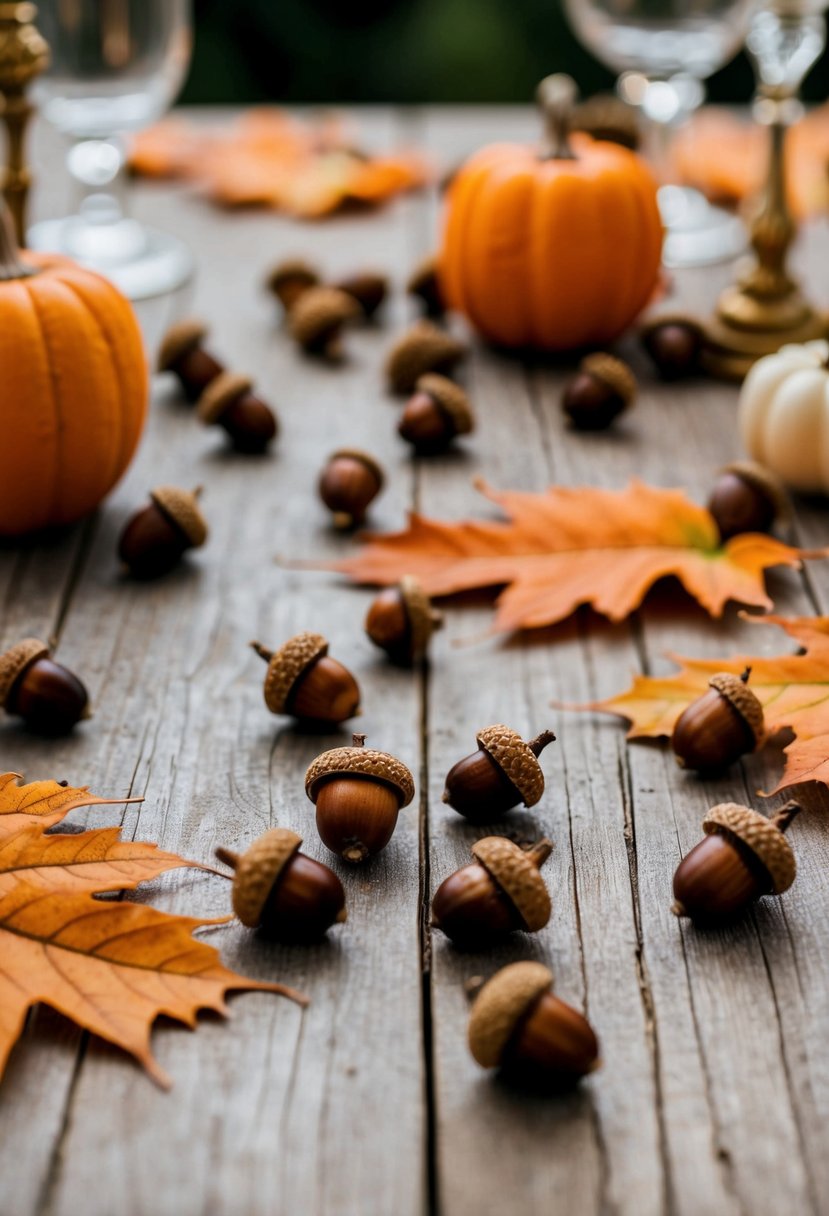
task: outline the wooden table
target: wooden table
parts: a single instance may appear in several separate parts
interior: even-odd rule
[[[128,1059],[43,1009],[32,1016],[0,1090],[0,1211],[3,1216],[251,1216],[314,1212],[315,1216],[495,1216],[499,1214],[757,1216],[829,1212],[829,899],[829,797],[816,792],[790,834],[801,864],[796,886],[727,931],[699,933],[670,915],[670,877],[713,802],[753,799],[781,764],[779,751],[762,752],[728,777],[709,784],[679,773],[665,748],[627,745],[618,721],[552,710],[550,701],[586,701],[625,688],[632,671],[669,671],[666,651],[715,655],[753,647],[770,654],[787,644],[775,630],[748,627],[733,612],[713,623],[673,588],[654,594],[629,622],[613,627],[589,613],[522,639],[455,645],[484,631],[490,608],[475,597],[451,608],[426,672],[411,674],[386,665],[361,630],[370,592],[276,564],[275,558],[337,557],[353,543],[331,534],[313,486],[324,456],[338,444],[367,446],[386,464],[389,486],[371,516],[378,529],[398,528],[411,506],[443,518],[490,512],[470,486],[476,474],[500,488],[592,483],[621,487],[632,474],[704,497],[715,467],[738,453],[734,389],[701,382],[659,386],[632,347],[643,390],[630,420],[609,433],[583,437],[564,427],[558,401],[564,370],[526,365],[477,346],[465,376],[480,417],[480,431],[454,456],[414,463],[395,433],[397,409],[382,388],[383,352],[412,313],[399,289],[379,326],[353,333],[342,369],[306,360],[290,344],[260,283],[267,266],[285,254],[307,253],[330,274],[377,264],[401,286],[409,267],[435,241],[437,198],[423,193],[374,214],[303,226],[266,214],[223,215],[180,187],[138,186],[136,213],[188,239],[201,263],[194,296],[141,307],[151,350],[173,314],[194,311],[212,324],[212,344],[235,369],[251,372],[280,412],[283,430],[272,457],[256,461],[227,453],[219,434],[202,430],[165,380],[155,383],[150,424],[136,465],[97,518],[66,536],[0,553],[0,643],[32,633],[59,638],[58,655],[90,684],[96,718],[63,743],[39,743],[9,723],[0,730],[0,768],[87,784],[103,795],[144,795],[143,804],[73,814],[74,825],[122,822],[124,833],[208,861],[218,842],[240,847],[276,823],[304,832],[309,854],[330,860],[317,838],[302,779],[309,760],[344,737],[306,735],[264,710],[261,661],[246,646],[253,636],[275,645],[304,627],[323,631],[364,687],[362,731],[413,767],[420,792],[386,852],[367,869],[345,874],[350,920],[318,948],[270,947],[236,924],[209,933],[229,964],[252,976],[285,980],[312,995],[308,1010],[260,993],[233,998],[233,1022],[203,1016],[196,1033],[159,1025],[153,1043],[176,1088],[164,1095]],[[543,757],[548,789],[539,807],[492,826],[526,839],[547,833],[557,844],[546,871],[555,901],[550,926],[488,955],[462,955],[428,930],[428,900],[439,881],[465,860],[478,832],[441,805],[442,778],[482,726],[497,720],[529,733],[552,725],[559,738]],[[465,979],[517,959],[542,959],[555,970],[559,994],[587,1012],[601,1038],[604,1068],[572,1095],[555,1101],[519,1096],[480,1071],[467,1053]],[[156,585],[132,585],[119,579],[114,547],[125,518],[153,484],[204,484],[211,541],[186,567]],[[421,140],[447,164],[488,139],[534,133],[530,110],[365,111],[358,120],[372,145]],[[228,910],[228,888],[219,878],[183,871],[150,885],[137,897],[169,910],[209,916]],[[805,575],[779,574],[769,580],[780,612],[811,615],[829,606],[829,563],[814,562]],[[54,139],[41,130],[36,147],[42,182],[37,211],[61,211],[67,202]],[[707,305],[731,270],[721,267],[678,279],[679,294]],[[796,538],[809,546],[827,541],[826,509],[811,504],[797,510]],[[829,243],[815,230],[798,254],[818,289]]]

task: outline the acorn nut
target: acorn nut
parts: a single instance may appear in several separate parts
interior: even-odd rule
[[[162,339],[157,361],[158,372],[171,371],[178,377],[184,394],[189,401],[196,402],[207,387],[225,368],[212,354],[203,349],[202,342],[209,329],[204,323],[195,319],[186,319],[173,324]]]
[[[90,717],[88,694],[83,684],[69,669],[51,659],[49,646],[38,639],[26,638],[0,655],[0,703],[9,715],[21,717],[29,730],[42,735],[55,736],[67,734],[81,720]]]
[[[330,456],[320,475],[318,486],[319,495],[325,505],[332,513],[334,527],[343,530],[353,528],[364,521],[368,507],[383,488],[385,477],[382,467],[370,454],[357,449],[340,449]]]
[[[466,434],[474,430],[474,417],[468,396],[460,386],[446,377],[435,374],[426,374],[417,380],[415,391],[406,404],[398,425],[398,431],[402,438],[412,445],[418,454],[427,455],[444,451],[458,435]]]
[[[435,611],[419,580],[411,576],[404,576],[396,586],[386,588],[377,595],[370,606],[365,623],[365,630],[371,641],[386,652],[392,661],[402,666],[410,666],[426,654],[432,633],[443,626],[443,616]]]
[[[385,300],[388,289],[388,283],[385,276],[377,272],[365,271],[347,276],[337,281],[334,285],[337,289],[353,297],[359,304],[366,320],[373,318]]]
[[[537,757],[555,737],[552,731],[544,731],[527,744],[518,733],[504,725],[496,724],[483,729],[477,734],[478,750],[456,763],[446,776],[443,801],[472,822],[488,822],[521,803],[528,807],[535,805],[544,792],[544,776]]]
[[[266,280],[266,287],[279,301],[286,313],[289,313],[301,295],[310,288],[318,286],[321,280],[315,268],[302,259],[294,258],[282,261],[271,270]]]
[[[446,307],[440,284],[438,268],[438,258],[435,253],[424,258],[415,266],[406,283],[406,292],[418,300],[429,318],[439,318],[444,315]]]
[[[440,929],[458,946],[476,950],[490,946],[512,931],[537,932],[548,923],[551,913],[550,895],[539,870],[552,852],[553,844],[544,838],[527,852],[505,838],[493,836],[478,841],[472,848],[474,863],[466,865],[448,877],[438,888],[432,902],[432,927]]]
[[[410,803],[414,795],[414,784],[411,772],[402,762],[387,753],[364,748],[366,735],[354,734],[351,747],[343,747],[324,752],[313,761],[306,772],[305,787],[307,796],[316,806],[316,824],[322,842],[344,861],[357,864],[380,852],[388,843],[396,826],[399,810]]]
[[[356,680],[346,667],[328,655],[328,642],[322,635],[304,631],[289,640],[273,653],[257,642],[252,642],[251,647],[268,665],[264,683],[264,699],[269,710],[275,714],[286,714],[311,724],[338,723],[356,715],[359,709],[360,693]]]
[[[701,326],[690,317],[679,314],[663,314],[646,323],[640,331],[641,342],[662,379],[666,381],[675,381],[695,374],[699,366],[699,358],[704,336]]]
[[[197,410],[200,420],[206,425],[218,425],[225,430],[236,451],[245,454],[261,454],[278,433],[278,423],[273,411],[263,400],[251,391],[253,383],[248,376],[224,373],[214,379],[199,399]]]
[[[562,407],[576,430],[595,431],[605,429],[625,410],[633,404],[637,391],[636,379],[626,363],[607,353],[596,353],[586,356],[580,363],[576,376],[565,386],[562,398]]]
[[[307,353],[321,356],[330,360],[340,360],[343,356],[342,332],[346,324],[361,314],[361,307],[353,296],[334,287],[316,286],[304,291],[292,306],[288,315],[289,333]]]
[[[743,755],[755,751],[764,733],[764,717],[761,702],[747,685],[751,669],[747,668],[740,677],[726,672],[715,674],[709,681],[709,689],[685,708],[674,726],[671,744],[680,766],[703,772],[723,770],[728,767]]]
[[[163,486],[151,491],[149,504],[135,513],[127,523],[120,537],[118,553],[127,570],[134,578],[144,580],[162,576],[174,568],[187,550],[203,546],[208,536],[207,524],[197,504],[201,486],[190,492],[175,487]]]
[[[725,542],[739,534],[756,532],[769,533],[777,521],[788,517],[790,511],[787,493],[781,481],[771,471],[755,462],[733,462],[721,470],[710,494],[707,506],[717,525],[721,540]]]
[[[420,377],[429,373],[449,374],[467,352],[465,344],[445,332],[430,321],[422,320],[413,325],[396,340],[387,357],[386,364],[386,374],[392,391],[399,394],[412,393]]]

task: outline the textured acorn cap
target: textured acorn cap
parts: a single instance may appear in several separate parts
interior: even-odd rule
[[[299,282],[309,288],[317,285],[320,281],[319,275],[315,268],[303,259],[296,258],[284,260],[275,266],[267,276],[265,284],[268,290],[282,301],[281,290],[286,283],[293,282]]]
[[[261,923],[262,912],[272,889],[282,870],[299,849],[303,838],[289,829],[273,828],[259,837],[238,860],[232,884],[232,903],[235,914],[246,927],[255,928]]]
[[[471,849],[473,856],[487,870],[515,907],[525,924],[527,931],[536,932],[548,923],[552,909],[549,891],[532,857],[518,846],[506,838],[494,836],[481,839]]]
[[[19,642],[0,655],[0,706],[5,706],[8,697],[17,679],[33,662],[49,656],[49,647],[39,639],[28,638]]]
[[[291,334],[304,348],[312,348],[323,343],[328,335],[334,335],[345,323],[361,313],[361,307],[352,295],[333,287],[311,287],[300,296],[289,313],[289,329]]]
[[[600,380],[620,396],[627,406],[632,405],[637,393],[637,383],[633,373],[625,362],[605,352],[598,352],[587,356],[580,362],[580,370]]]
[[[336,450],[329,458],[328,463],[340,458],[351,459],[358,461],[366,466],[377,480],[379,489],[383,487],[385,480],[385,474],[383,468],[372,455],[360,449],[352,448],[342,448]]]
[[[217,422],[228,408],[237,398],[251,390],[254,381],[248,376],[227,372],[223,372],[213,379],[202,393],[197,404],[197,416],[206,425],[211,425]]]
[[[444,312],[444,303],[441,292],[439,274],[439,258],[437,254],[433,253],[421,259],[414,267],[406,283],[406,292],[421,299],[426,305],[428,311],[433,315]]]
[[[789,496],[783,483],[771,470],[756,462],[750,461],[736,461],[728,464],[719,471],[723,474],[730,473],[735,475],[753,488],[766,495],[774,507],[775,519],[785,521],[791,517],[791,504]]]
[[[753,737],[755,748],[764,735],[764,717],[762,705],[745,680],[731,673],[716,673],[709,681],[709,686],[722,695],[741,718]]]
[[[553,974],[548,968],[537,962],[520,962],[508,966],[497,972],[481,989],[471,1009],[468,1030],[469,1047],[475,1060],[485,1068],[497,1067],[504,1051],[521,1019],[541,996],[552,988]]]
[[[322,783],[329,778],[350,776],[371,778],[391,786],[398,795],[400,807],[408,806],[414,795],[414,782],[410,770],[397,758],[384,752],[355,745],[333,749],[323,753],[312,762],[306,773],[305,788],[308,798],[315,803]]]
[[[434,610],[430,599],[424,590],[419,580],[413,576],[407,575],[401,578],[399,585],[400,594],[403,601],[410,631],[412,653],[416,657],[425,653],[432,634],[442,623],[442,618]]]
[[[270,658],[264,682],[264,699],[269,710],[276,714],[288,713],[285,706],[295,683],[310,665],[328,653],[329,643],[322,635],[306,631],[294,636],[282,645]]]
[[[703,823],[704,833],[735,837],[751,850],[768,873],[772,891],[779,895],[791,886],[796,876],[796,862],[794,854],[785,836],[771,820],[750,809],[734,803],[718,804],[710,809]]]
[[[435,373],[429,373],[418,378],[414,391],[424,392],[432,397],[451,420],[456,434],[470,433],[474,427],[474,416],[468,395],[458,384],[446,377]]]
[[[175,487],[161,486],[151,491],[150,498],[156,505],[186,536],[192,547],[197,548],[204,544],[208,535],[207,523],[198,506],[196,493]]]
[[[401,335],[391,348],[386,361],[386,373],[392,389],[398,393],[409,393],[413,391],[419,378],[427,373],[439,371],[447,372],[467,353],[465,344],[446,333],[431,322],[422,320],[417,322]]]
[[[519,793],[525,806],[530,807],[536,804],[542,796],[545,785],[543,773],[537,757],[518,733],[503,724],[495,724],[484,729],[477,736],[478,745],[488,753]]]
[[[190,318],[177,322],[168,329],[163,339],[158,354],[157,365],[158,371],[164,371],[170,368],[184,355],[199,345],[208,332],[208,328],[205,323],[197,319]]]

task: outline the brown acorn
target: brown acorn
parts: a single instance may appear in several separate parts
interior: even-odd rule
[[[385,477],[382,467],[371,455],[358,449],[340,449],[330,456],[320,475],[318,488],[321,499],[332,513],[334,526],[345,531],[364,522],[367,509],[383,488]]]
[[[685,708],[676,722],[670,742],[680,766],[702,772],[724,770],[742,756],[756,749],[764,734],[764,717],[761,702],[747,685],[751,669],[747,668],[740,677],[730,673],[717,673],[709,681],[709,689]]]
[[[264,684],[264,699],[269,710],[275,714],[285,714],[309,723],[339,723],[356,715],[359,709],[360,693],[356,680],[346,667],[328,655],[329,642],[317,633],[303,632],[290,639],[275,652],[270,651],[257,642],[250,643],[253,650],[268,663]]]
[[[191,492],[174,487],[162,486],[151,491],[149,504],[135,513],[127,523],[121,535],[118,550],[120,559],[133,577],[143,580],[159,577],[169,572],[189,549],[201,547],[207,539],[208,528],[197,501],[201,491],[200,486]]]
[[[432,633],[443,625],[443,616],[434,610],[419,581],[411,576],[404,576],[396,586],[386,588],[377,595],[370,606],[365,623],[366,633],[374,644],[385,651],[394,662],[404,666],[410,666],[426,654]]]
[[[289,313],[301,295],[310,288],[318,286],[321,281],[318,273],[313,266],[301,259],[286,259],[275,266],[267,276],[266,287],[280,302],[286,313]]]
[[[383,303],[387,295],[388,283],[386,276],[376,272],[364,271],[347,276],[338,280],[333,286],[356,299],[366,319],[373,318]]]
[[[246,454],[261,454],[278,433],[278,423],[273,411],[265,402],[251,391],[253,383],[249,377],[230,373],[224,373],[215,378],[200,397],[197,409],[200,420],[206,425],[218,425],[224,429],[238,452]]]
[[[343,747],[324,752],[313,761],[306,772],[305,787],[307,796],[316,806],[316,824],[321,839],[327,847],[344,861],[357,864],[380,852],[388,843],[396,826],[399,810],[410,803],[414,795],[414,784],[411,772],[402,762],[387,753],[364,748],[366,735],[354,734],[351,747]]]
[[[216,858],[234,870],[232,901],[234,913],[246,927],[259,929],[265,936],[283,943],[306,943],[320,940],[331,926],[346,921],[345,895],[340,879],[330,868],[300,852],[302,838],[290,830],[274,827],[255,840],[241,856],[223,847],[215,849]]]
[[[174,324],[165,334],[158,354],[157,367],[160,372],[171,371],[178,377],[184,394],[189,401],[196,402],[209,384],[224,370],[223,365],[211,354],[203,349],[202,342],[209,329],[201,320],[185,319]]]
[[[49,647],[38,639],[26,638],[0,655],[0,704],[8,714],[22,718],[27,728],[36,733],[49,736],[65,735],[80,721],[90,716],[87,691],[79,679],[67,668],[51,659]]]
[[[292,306],[288,315],[289,333],[308,354],[318,355],[330,360],[340,360],[344,353],[342,335],[344,326],[361,314],[361,307],[353,296],[334,287],[316,286],[304,291]]]
[[[392,391],[398,394],[412,393],[420,377],[428,373],[448,374],[467,353],[465,344],[445,332],[430,321],[422,320],[417,322],[402,334],[393,345],[386,359],[386,374]]]
[[[740,534],[755,532],[766,533],[771,531],[776,522],[789,516],[790,508],[787,493],[781,481],[769,470],[753,461],[730,463],[721,470],[709,497],[707,507],[717,524],[722,542]]]
[[[501,969],[478,990],[470,1014],[468,1041],[473,1058],[484,1068],[499,1068],[506,1079],[529,1088],[554,1092],[568,1088],[600,1066],[598,1041],[592,1028],[582,1014],[553,995],[553,977],[548,968],[537,962],[519,962]],[[475,991],[470,984],[466,991]]]
[[[414,393],[407,402],[398,425],[398,433],[422,455],[434,454],[445,450],[456,436],[471,432],[474,428],[474,417],[468,396],[462,388],[447,377],[435,374],[426,374],[417,380]]]
[[[674,903],[671,910],[679,917],[689,917],[699,924],[713,925],[731,920],[766,893],[781,894],[791,886],[796,876],[796,863],[791,847],[783,834],[802,807],[792,800],[784,806],[770,819],[738,804],[728,803],[712,807],[703,823],[705,838],[686,855],[675,872],[673,883]]]
[[[638,392],[634,375],[626,363],[607,353],[595,353],[585,357],[581,362],[576,376],[568,382],[563,391],[562,406],[576,430],[595,431],[607,428],[616,417],[632,405]]]
[[[666,381],[675,381],[694,375],[699,369],[699,359],[704,337],[702,327],[692,317],[681,314],[661,314],[648,322],[640,329],[640,336],[643,347],[650,357],[661,378]]]
[[[446,776],[443,801],[472,822],[488,822],[521,803],[528,807],[536,805],[544,791],[544,777],[538,758],[541,752],[556,736],[550,731],[544,731],[527,744],[518,733],[504,725],[496,724],[484,729],[477,734],[478,750],[456,763]]]
[[[444,315],[446,308],[440,285],[438,270],[438,258],[435,253],[424,258],[417,264],[407,280],[406,293],[416,298],[420,303],[428,317],[436,319]]]
[[[571,129],[589,134],[593,139],[617,143],[634,151],[638,148],[641,136],[638,118],[636,109],[612,93],[598,93],[583,100],[573,109]]]
[[[545,838],[527,852],[505,838],[494,836],[479,840],[472,848],[474,863],[466,865],[445,879],[434,894],[431,927],[440,929],[457,945],[464,948],[480,949],[492,945],[511,931],[537,932],[548,923],[551,913],[550,895],[539,870],[552,852],[553,844]]]

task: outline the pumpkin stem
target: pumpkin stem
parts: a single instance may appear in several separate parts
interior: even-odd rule
[[[0,281],[8,281],[30,277],[37,273],[36,269],[26,265],[20,260],[18,247],[10,214],[7,206],[0,199]]]
[[[546,129],[544,145],[542,151],[542,159],[577,160],[569,141],[572,111],[577,95],[577,87],[574,80],[566,74],[559,73],[545,77],[539,85],[536,94],[538,103],[544,116]]]

